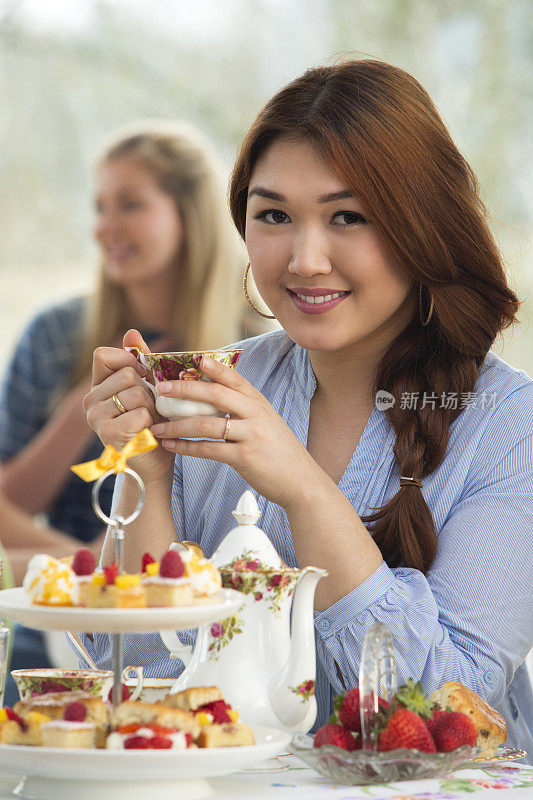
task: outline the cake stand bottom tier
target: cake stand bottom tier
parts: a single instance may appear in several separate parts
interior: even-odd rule
[[[291,736],[281,730],[259,726],[252,726],[256,743],[252,746],[185,750],[92,750],[0,745],[0,774],[20,776],[21,782],[15,791],[16,796],[33,800],[93,800],[97,798],[119,800],[146,800],[151,797],[160,800],[189,800],[212,797],[213,791],[206,778],[227,775],[255,765],[286,751]]]
[[[28,800],[88,800],[95,800],[95,798],[113,798],[113,800],[146,800],[151,797],[157,797],[157,800],[199,800],[212,797],[215,791],[205,779],[177,779],[160,781],[148,778],[146,783],[135,781],[81,781],[35,777],[25,777],[14,792],[15,796]]]

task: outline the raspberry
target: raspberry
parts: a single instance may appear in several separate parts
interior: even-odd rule
[[[95,570],[96,564],[94,556],[90,550],[86,548],[81,548],[75,553],[72,565],[72,569],[76,575],[83,576],[92,574]]]
[[[124,741],[124,749],[150,749],[150,740],[148,737],[140,736],[132,736]]]
[[[316,748],[326,745],[334,745],[348,751],[352,751],[356,749],[356,745],[353,735],[343,727],[339,725],[331,723],[327,723],[315,732],[313,746]]]
[[[142,573],[146,572],[146,565],[150,563],[155,563],[155,560],[149,552],[145,552],[142,557]]]
[[[64,721],[79,722],[84,722],[86,718],[87,714],[87,710],[83,703],[76,701],[67,705],[64,710],[63,717]]]
[[[163,556],[161,560],[159,573],[161,577],[170,578],[181,578],[185,572],[185,568],[181,558],[175,550],[168,550]]]
[[[122,687],[122,693],[121,702],[124,702],[130,699],[130,692],[128,687],[123,682]],[[112,703],[113,697],[113,687],[111,687],[108,694],[107,701]]]
[[[104,568],[105,580],[107,585],[111,585],[114,584],[115,578],[119,575],[118,569],[114,561],[108,566]]]
[[[223,700],[217,700],[202,706],[199,710],[210,713],[213,717],[213,724],[220,724],[232,722],[231,718],[225,709],[232,708]]]
[[[160,749],[172,749],[172,741],[164,736],[153,736],[150,742],[150,748],[159,750]],[[141,736],[137,738],[142,738]]]
[[[22,728],[24,725],[24,720],[15,712],[10,708],[6,707],[5,709],[8,719],[17,722]]]

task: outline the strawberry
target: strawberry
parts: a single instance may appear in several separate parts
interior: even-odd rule
[[[121,702],[127,701],[130,697],[130,692],[128,686],[122,683],[122,693]],[[112,703],[113,697],[113,687],[111,687],[108,694],[107,701]]]
[[[104,568],[105,580],[107,585],[111,585],[114,584],[115,578],[119,575],[118,569],[114,561],[108,566]]]
[[[133,736],[124,740],[124,749],[150,749],[150,740],[148,737],[140,736]]]
[[[75,553],[72,564],[72,569],[77,576],[84,576],[92,574],[95,570],[96,564],[94,555],[88,548],[81,548]]]
[[[213,723],[216,724],[230,723],[232,720],[226,710],[232,707],[223,700],[218,700],[204,705],[198,710],[210,713],[213,717]]]
[[[440,717],[446,715],[448,712],[437,709],[435,709],[430,719],[426,723],[429,731],[433,736],[433,731],[436,723]]]
[[[314,738],[313,746],[317,748],[327,744],[336,746],[348,751],[352,751],[356,749],[356,744],[353,735],[340,725],[328,722],[316,731]]]
[[[145,552],[142,556],[142,570],[141,568],[142,573],[146,573],[146,565],[150,563],[155,563],[155,560],[149,552]]]
[[[380,733],[378,739],[378,751],[387,751],[402,748],[411,748],[430,753],[436,752],[435,743],[423,719],[416,713],[406,708],[400,708],[393,712],[385,727]]]
[[[161,577],[178,579],[182,577],[185,572],[185,567],[181,558],[175,550],[168,550],[161,559],[159,573]]]
[[[65,721],[78,722],[84,722],[86,718],[87,714],[87,710],[84,704],[78,701],[70,703],[65,707],[63,714],[63,718]]]
[[[150,741],[150,749],[172,749],[172,742],[170,739],[163,736],[155,735]]]
[[[338,695],[334,701],[334,708],[338,713],[338,717],[341,724],[344,728],[353,732],[361,733],[360,706],[360,700],[359,689],[356,687],[343,694]]]
[[[414,712],[426,720],[430,719],[433,709],[433,704],[425,697],[422,685],[420,681],[415,684],[411,677],[407,684],[399,687],[396,692],[394,699],[397,705],[404,707]]]
[[[24,725],[24,720],[15,712],[10,708],[9,707],[5,707],[6,714],[9,720],[16,721],[22,728]]]
[[[342,726],[351,731],[357,733],[361,733],[360,704],[360,697],[359,690],[356,686],[345,693],[338,694],[334,700],[334,706],[335,712],[331,721],[335,722],[339,721]],[[379,707],[380,711],[385,712],[389,705],[383,698],[379,698]]]
[[[433,735],[435,743],[439,752],[449,752],[464,745],[475,746],[477,739],[477,730],[475,725],[471,719],[467,715],[457,712],[449,711],[439,712],[438,718],[435,721],[433,727]]]

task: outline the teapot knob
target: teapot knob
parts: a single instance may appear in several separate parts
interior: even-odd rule
[[[231,512],[234,517],[237,521],[239,525],[255,525],[259,519],[261,515],[257,502],[253,494],[250,490],[246,490],[241,496],[238,502],[235,510]]]

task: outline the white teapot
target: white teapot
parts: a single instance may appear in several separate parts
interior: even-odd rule
[[[237,614],[221,622],[199,628],[194,650],[182,644],[175,632],[163,630],[160,634],[172,657],[182,659],[187,666],[172,686],[171,694],[192,686],[217,685],[228,702],[238,710],[244,722],[280,728],[292,732],[307,732],[312,726],[316,718],[315,673],[314,595],[318,581],[329,574],[324,570],[309,566],[301,570],[288,568],[281,559],[265,533],[255,526],[261,514],[252,492],[247,490],[241,497],[233,514],[239,524],[223,540],[211,559],[212,563],[220,569],[223,586],[243,592],[243,605]]]

